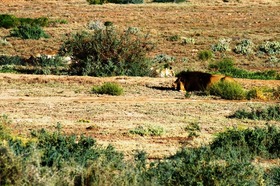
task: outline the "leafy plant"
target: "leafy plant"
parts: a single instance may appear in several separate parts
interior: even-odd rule
[[[10,35],[14,37],[19,37],[23,39],[37,39],[37,40],[43,37],[44,38],[49,38],[49,35],[48,35],[44,32],[40,26],[36,25],[32,26],[32,25],[25,24],[27,25],[22,25],[10,31]]]
[[[208,50],[202,50],[204,51],[200,51],[198,54],[198,58],[203,61],[206,61],[212,58],[214,57],[212,56],[214,56],[212,52]]]
[[[259,50],[264,53],[270,55],[275,55],[280,54],[280,42],[278,41],[266,41],[266,42],[259,46]]]
[[[1,145],[0,146],[0,185],[19,185],[22,176],[21,167],[20,161],[11,153],[9,148]]]
[[[48,18],[44,17],[34,18],[36,19],[28,18],[17,18],[16,16],[8,14],[0,14],[0,27],[9,28],[18,27],[22,25],[27,25],[38,26],[45,27],[43,26],[48,26],[51,21]]]
[[[246,71],[246,70],[238,68],[235,67],[234,64],[233,60],[229,58],[226,58],[222,60],[215,63],[209,64],[209,68],[212,69],[214,69],[219,72],[226,75],[238,78],[258,79],[279,79],[279,75],[275,70],[271,70],[255,72]]]
[[[217,52],[223,52],[230,51],[230,45],[231,39],[227,38],[223,38],[219,40],[217,44],[212,45],[212,51]]]
[[[245,39],[243,40],[235,46],[234,50],[233,51],[238,54],[249,55],[247,54],[252,54],[254,50],[254,44],[251,40],[247,39]]]
[[[146,56],[147,52],[152,51],[153,45],[148,40],[148,36],[138,33],[136,35],[130,32],[118,32],[114,26],[106,26],[106,29],[96,30],[92,33],[83,32],[71,36],[63,45],[59,51],[63,55],[67,53],[72,56],[75,63],[71,64],[70,69],[70,74],[77,75],[102,76],[115,76],[119,75],[138,76],[142,76],[149,75],[150,71],[150,62]]]
[[[113,83],[107,82],[100,86],[95,86],[92,88],[92,92],[94,93],[101,94],[106,94],[118,96],[122,94],[123,94],[123,88],[119,85],[115,83]]]
[[[241,100],[245,98],[245,92],[241,85],[235,82],[219,81],[221,82],[216,83],[211,86],[210,87],[208,91],[209,91],[209,94],[217,96],[219,96],[224,99],[233,100]]]
[[[249,112],[243,109],[242,110],[238,110],[232,115],[229,117],[232,118],[245,119],[245,118],[249,119],[258,120],[266,120],[268,121],[273,120],[280,121],[280,106],[278,105],[274,106],[270,106],[264,109],[253,109]]]
[[[142,136],[159,136],[163,135],[165,131],[164,130],[162,127],[157,126],[153,126],[149,125],[150,126],[139,126],[134,129],[130,130],[129,133],[134,134],[136,134]]]
[[[5,14],[1,14],[0,17],[0,27],[6,28],[6,29],[18,26],[20,25],[20,21],[13,15]]]

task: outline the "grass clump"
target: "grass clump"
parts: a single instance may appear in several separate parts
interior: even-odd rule
[[[212,51],[206,50],[202,50],[204,51],[200,51],[198,54],[198,58],[203,61],[206,61],[212,59],[214,55],[213,55]]]
[[[222,60],[215,63],[209,64],[209,68],[212,69],[213,69],[218,72],[229,76],[238,78],[257,79],[267,79],[265,80],[274,79],[279,79],[280,77],[278,73],[274,70],[261,71],[257,72],[252,72],[242,69],[238,68],[234,66],[234,62],[233,60],[229,58],[226,58]]]
[[[142,136],[160,136],[164,134],[165,132],[163,128],[158,126],[153,126],[150,125],[146,126],[139,126],[134,129],[130,130],[129,132],[130,134],[134,134]]]
[[[209,94],[221,97],[221,98],[231,100],[241,100],[245,98],[245,92],[241,85],[235,82],[220,81],[220,82],[214,84],[208,89]]]
[[[115,83],[113,83],[107,82],[100,86],[95,86],[92,88],[92,92],[94,93],[101,94],[106,94],[111,95],[118,96],[123,94],[123,88],[119,85]]]
[[[280,121],[280,106],[278,105],[274,106],[270,106],[264,109],[252,109],[251,111],[247,111],[243,109],[241,110],[237,110],[234,114],[229,117],[232,118],[245,119],[260,120],[265,120],[269,121],[271,120]]]
[[[22,25],[18,27],[17,27],[10,31],[10,35],[13,37],[19,37],[23,39],[35,39],[37,40],[41,38],[49,38],[49,34],[48,36],[41,27],[37,25],[34,25],[34,26],[26,24],[27,25]]]
[[[148,35],[144,35],[140,33],[133,33],[128,29],[124,32],[117,31],[114,26],[108,26],[104,29],[94,30],[94,33],[83,32],[73,35],[66,41],[64,43],[60,50],[61,55],[68,54],[73,57],[74,63],[71,65],[69,70],[72,75],[106,76],[116,76],[120,75],[137,76],[144,76],[149,75],[151,64],[147,57],[147,53],[153,49],[153,44],[148,41]]]

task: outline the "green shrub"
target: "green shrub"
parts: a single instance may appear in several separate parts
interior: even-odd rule
[[[213,84],[209,89],[209,94],[217,96],[219,96],[224,99],[233,100],[241,100],[245,98],[245,92],[241,85],[235,82],[220,81],[220,82]]]
[[[225,38],[221,39],[220,39],[217,44],[212,45],[212,51],[217,52],[223,52],[230,51],[230,45],[231,39]]]
[[[215,63],[209,64],[209,68],[219,72],[226,75],[238,78],[257,79],[278,79],[280,78],[278,73],[274,70],[261,71],[257,72],[253,72],[247,71],[243,69],[236,68],[232,59],[228,58],[226,58],[222,60]]]
[[[251,129],[239,130],[235,128],[219,134],[211,144],[210,147],[214,154],[220,158],[227,160],[232,159],[238,159],[242,161],[250,161],[257,156],[265,158],[280,158],[280,133],[279,129],[274,126],[268,126],[265,128],[259,128]]]
[[[179,151],[174,155],[160,162],[148,170],[148,175],[152,177],[156,177],[158,181],[158,185],[203,185],[207,186],[218,185],[258,185],[263,182],[262,175],[263,175],[263,171],[249,163],[245,162],[235,161],[224,161],[219,159],[215,159],[211,150],[205,147],[200,147],[202,148],[192,149],[190,148]]]
[[[0,185],[21,185],[22,176],[22,172],[21,162],[18,160],[20,159],[16,157],[11,153],[9,148],[0,145]]]
[[[268,185],[275,186],[280,185],[280,167],[273,167],[270,171],[269,169],[269,173],[266,174],[267,178],[269,181]]]
[[[15,27],[20,25],[20,22],[15,16],[7,14],[1,14],[0,17],[0,28],[2,27],[7,29],[10,28]]]
[[[66,52],[73,56],[74,63],[70,66],[70,74],[77,75],[102,76],[115,76],[119,75],[138,76],[144,76],[149,75],[151,63],[146,56],[148,52],[152,50],[153,46],[148,40],[148,35],[144,36],[140,33],[136,35],[127,30],[124,32],[119,32],[112,26],[106,26],[106,29],[95,30],[94,33],[87,33],[85,32],[76,34],[70,37],[63,45],[60,50],[63,56]]]
[[[238,54],[248,55],[253,53],[254,49],[254,45],[252,41],[247,39],[243,40],[235,46],[235,47],[233,51]]]
[[[35,26],[35,25],[44,27],[49,25],[50,21],[49,19],[45,17],[35,18],[36,19],[28,18],[18,18],[13,15],[5,14],[0,14],[0,29],[1,27],[8,28],[18,27],[19,26],[28,24],[29,25]]]
[[[10,138],[10,134],[11,135],[8,127],[10,123],[10,119],[9,121],[8,116],[3,114],[4,115],[0,116],[0,146],[2,141],[3,140],[7,140]]]
[[[164,134],[165,132],[163,128],[158,126],[154,126],[148,125],[150,126],[139,126],[134,129],[130,130],[129,133],[132,134],[136,134],[142,136],[160,136]]]
[[[214,55],[213,54],[211,51],[207,50],[202,50],[204,51],[200,51],[198,54],[198,58],[203,61],[206,61],[212,59]]]
[[[109,82],[107,83],[102,84],[104,85],[99,86],[95,86],[92,88],[92,92],[94,93],[101,94],[106,94],[113,95],[117,96],[123,94],[123,88],[119,85],[115,83],[111,83]]]
[[[17,56],[11,56],[1,55],[0,58],[0,63],[1,67],[3,65],[23,65],[23,61],[21,57]]]
[[[42,37],[44,38],[48,38],[49,36],[44,32],[40,26],[36,25],[32,26],[33,25],[22,25],[18,27],[11,30],[10,35],[14,37],[19,37],[23,39],[37,39],[37,40]]]
[[[268,121],[273,120],[280,121],[280,106],[278,105],[276,106],[270,106],[265,109],[253,109],[249,112],[244,110],[245,109],[239,110],[238,110],[231,116],[229,117],[234,118],[243,119],[248,118],[246,119],[261,120],[266,120]]]
[[[278,41],[266,41],[265,43],[259,46],[259,50],[264,53],[270,55],[275,55],[280,54],[280,42]]]

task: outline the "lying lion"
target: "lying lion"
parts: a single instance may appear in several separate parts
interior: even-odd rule
[[[179,91],[204,91],[208,88],[214,83],[216,83],[220,81],[224,81],[235,82],[235,80],[231,77],[223,75],[214,75],[207,73],[195,71],[192,72],[188,71],[183,71],[176,75],[177,79],[173,84],[173,88],[174,88]]]

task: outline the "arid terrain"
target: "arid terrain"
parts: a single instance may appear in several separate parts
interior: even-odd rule
[[[193,95],[186,99],[184,93],[172,90],[171,86],[176,78],[126,77],[90,77],[11,74],[0,74],[0,115],[7,115],[10,120],[13,131],[23,136],[28,135],[30,131],[43,128],[53,131],[59,122],[64,132],[68,134],[86,135],[95,138],[99,144],[106,145],[111,144],[128,156],[137,150],[145,150],[151,159],[161,158],[174,153],[182,146],[189,146],[194,147],[208,143],[220,132],[232,127],[244,128],[271,124],[280,125],[277,121],[262,121],[231,119],[227,117],[239,109],[261,108],[274,104],[279,104],[278,101],[254,100],[230,101],[211,96]],[[173,56],[177,58],[174,68],[177,72],[183,69],[207,71],[209,62],[201,61],[197,58],[198,51],[208,49],[221,38],[230,38],[234,40],[250,38],[257,44],[267,40],[280,40],[280,1],[259,1],[233,2],[225,3],[221,1],[209,2],[191,2],[179,4],[160,4],[148,3],[140,5],[116,5],[112,4],[98,5],[90,5],[84,0],[71,0],[67,1],[49,0],[28,0],[24,1],[0,0],[0,13],[14,14],[18,17],[29,17],[33,18],[44,16],[54,19],[60,19],[67,20],[68,24],[59,24],[44,28],[51,38],[47,39],[29,40],[7,37],[8,45],[0,45],[0,55],[17,55],[27,57],[38,54],[55,54],[59,49],[66,35],[87,29],[87,25],[91,20],[110,21],[120,28],[137,27],[144,32],[150,32],[152,40],[156,43],[156,49],[148,55],[153,56],[161,53]],[[267,63],[265,57],[245,56],[229,53],[235,60],[237,66],[251,71],[271,69],[279,71],[279,64],[272,65]],[[92,94],[91,90],[94,85],[100,85],[105,82],[118,82],[124,89],[124,94],[120,96],[113,96]],[[244,88],[263,87],[276,88],[280,86],[280,80],[260,80],[236,79]],[[164,134],[160,136],[144,136],[134,135],[128,132],[140,126],[147,126],[160,127],[164,129]],[[183,45],[178,41],[168,41],[169,37],[175,35],[195,38],[195,44],[189,45]],[[190,132],[187,128],[194,124],[200,126],[200,131],[196,131],[197,135],[190,137]],[[0,37],[5,37],[9,35],[9,30],[0,28]],[[187,58],[188,62],[182,62],[182,58]]]

